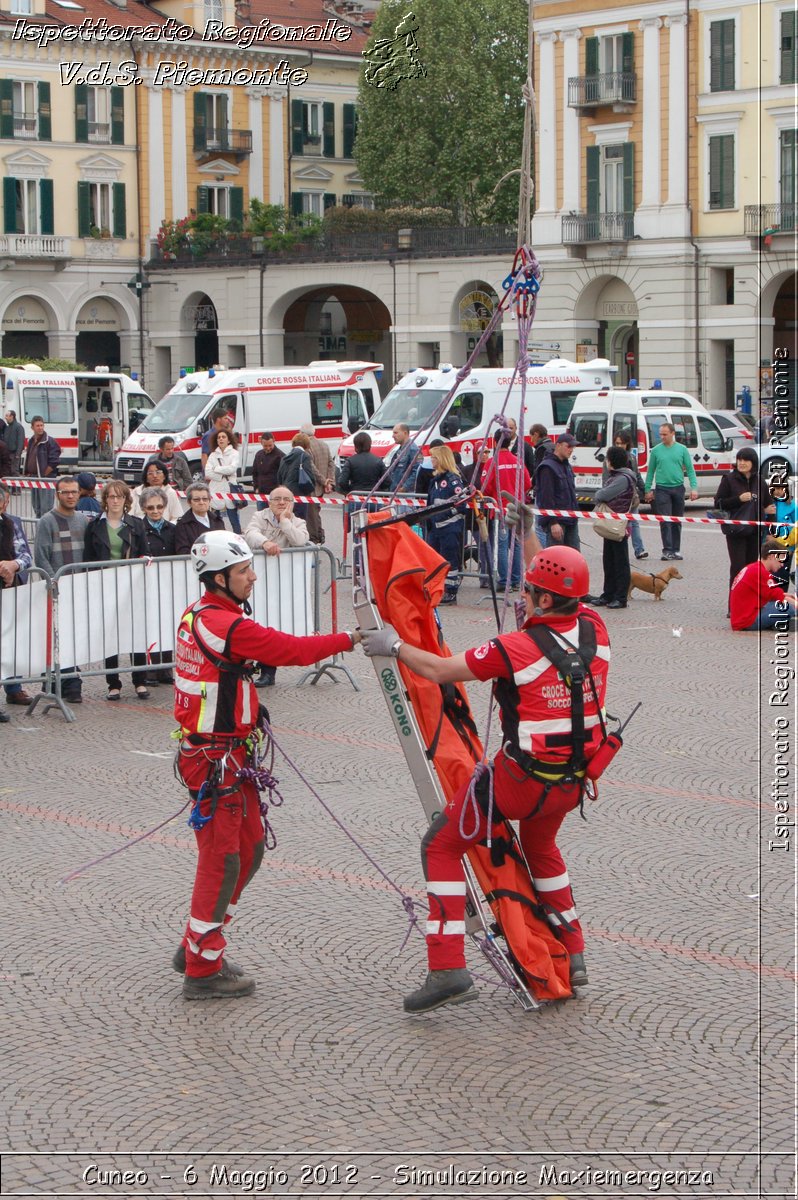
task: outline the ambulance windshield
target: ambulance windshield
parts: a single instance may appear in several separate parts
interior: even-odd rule
[[[190,393],[176,393],[165,396],[155,408],[137,428],[137,432],[145,432],[162,434],[182,432],[198,420],[214,398],[210,395],[194,392]]]
[[[410,429],[416,431],[431,424],[430,417],[440,406],[449,389],[394,388],[387,396],[365,428],[390,430],[398,423],[407,424]]]

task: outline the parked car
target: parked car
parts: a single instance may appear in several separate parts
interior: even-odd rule
[[[748,445],[753,443],[755,439],[755,419],[748,414],[730,410],[709,410],[711,415],[719,426],[724,436],[732,439],[735,451],[743,445]]]
[[[781,478],[788,478],[798,474],[798,425],[785,432],[774,435],[771,440],[756,447],[760,458],[760,471],[766,482]]]

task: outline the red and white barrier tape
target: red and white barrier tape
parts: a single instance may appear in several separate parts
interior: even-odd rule
[[[653,523],[674,523],[766,527],[774,524],[773,520],[756,521],[727,518],[662,515],[658,514],[598,512],[578,510],[554,510],[533,508],[534,513],[538,516],[575,518],[587,520],[612,519]],[[368,500],[369,504],[384,505],[395,503],[407,508],[424,508],[428,504],[423,498],[401,495],[397,497],[379,496],[352,493],[346,496],[294,496],[295,503],[310,503],[322,506],[342,507],[348,503]],[[55,488],[55,482],[17,478],[11,478],[0,481],[7,487],[33,490],[38,489],[50,490]],[[258,501],[268,503],[268,494],[245,492],[230,493],[210,491],[210,495],[215,499],[229,501],[245,499],[248,503]],[[174,489],[179,497],[185,498],[185,492]],[[488,499],[488,507],[496,503]],[[102,488],[102,482],[98,481],[98,487]]]

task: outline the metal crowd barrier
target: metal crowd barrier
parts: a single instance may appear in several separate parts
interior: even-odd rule
[[[52,689],[54,654],[52,637],[53,623],[53,586],[51,578],[38,568],[31,567],[27,573],[29,582],[0,590],[0,681],[4,684],[34,684],[48,692]]]
[[[35,528],[39,518],[52,508],[55,500],[55,486],[47,487],[33,486],[25,487],[24,484],[37,485],[46,483],[54,485],[55,479],[42,480],[37,477],[26,477],[14,476],[2,480],[11,493],[7,512],[11,515],[19,517],[23,524],[27,536],[31,541],[31,534],[35,534]]]
[[[33,698],[28,713],[43,701],[44,713],[57,706],[68,722],[76,719],[63,693],[68,682],[111,674],[135,678],[172,665],[177,627],[184,610],[200,596],[201,587],[188,556],[67,565],[52,578],[33,568],[34,582],[0,592],[0,682],[44,682],[44,690]],[[250,600],[254,621],[300,637],[322,631],[321,587],[332,587],[332,632],[337,629],[334,555],[324,547],[283,549],[278,557],[255,552],[254,567],[257,577]],[[342,671],[357,686],[349,671],[335,658],[319,663],[299,681],[316,683],[324,674],[335,679],[333,672]]]

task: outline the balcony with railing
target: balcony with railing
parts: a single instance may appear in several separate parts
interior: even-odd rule
[[[68,237],[40,234],[7,234],[0,236],[0,256],[7,257],[45,259],[56,259],[70,257],[70,241]]]
[[[252,154],[252,130],[195,126],[194,135],[194,151],[199,154],[214,153],[231,153],[239,157],[247,156]]]
[[[745,235],[751,238],[772,238],[780,234],[786,234],[793,237],[798,226],[798,204],[793,202],[762,205],[746,206],[744,211]]]
[[[517,236],[514,227],[500,225],[480,227],[436,227],[354,233],[325,232],[319,235],[297,233],[295,245],[271,249],[268,237],[236,232],[218,232],[210,242],[186,236],[179,245],[164,247],[152,242],[149,266],[189,267],[265,261],[303,266],[315,263],[342,261],[365,261],[509,254],[517,248]]]
[[[38,136],[38,121],[35,114],[25,113],[14,113],[13,121],[14,137],[22,139],[23,138],[36,139]]]
[[[88,140],[90,143],[103,144],[109,144],[111,141],[111,127],[110,122],[100,122],[88,121]]]
[[[634,213],[619,212],[589,214],[581,213],[572,213],[562,217],[562,240],[564,244],[577,245],[589,243],[614,243],[630,241],[634,236]]]
[[[568,78],[568,106],[581,109],[598,107],[604,105],[627,105],[636,103],[636,87],[637,77],[635,72],[614,72],[585,76]]]

